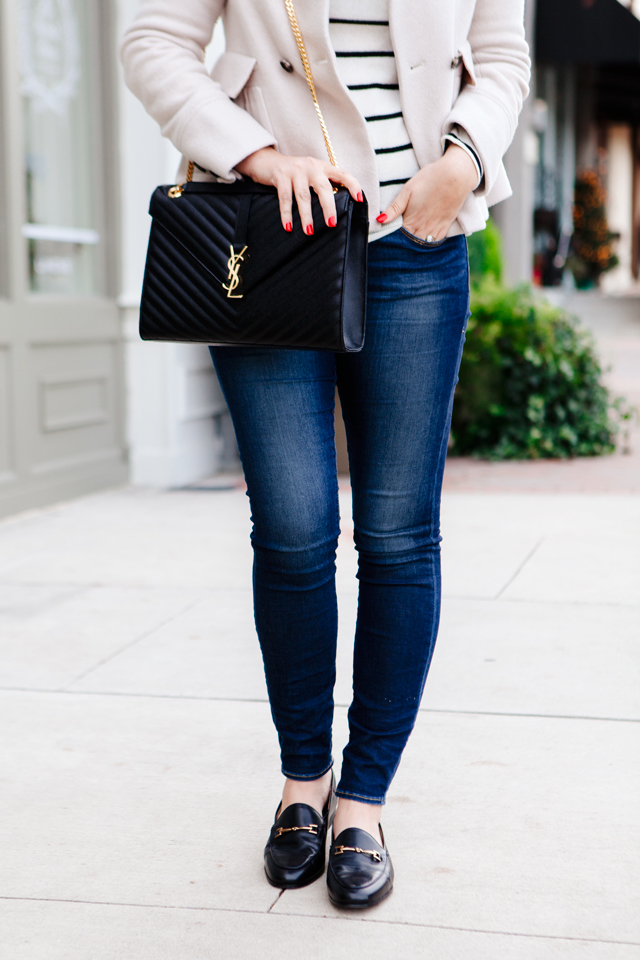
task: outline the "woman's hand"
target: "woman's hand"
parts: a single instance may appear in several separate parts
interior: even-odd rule
[[[403,225],[409,232],[422,239],[430,237],[437,241],[445,238],[470,192],[476,187],[478,176],[476,165],[464,149],[452,144],[438,161],[428,165],[406,183],[397,197],[378,218],[378,223],[390,222],[403,214]]]
[[[278,193],[282,223],[285,230],[292,231],[292,198],[295,197],[304,232],[310,236],[314,233],[311,212],[311,187],[315,191],[320,201],[325,221],[329,227],[335,227],[337,223],[333,184],[345,184],[354,199],[362,202],[363,198],[361,188],[356,179],[340,168],[332,166],[329,162],[309,157],[288,156],[281,154],[271,146],[254,152],[235,166],[238,171],[259,183],[276,186]]]

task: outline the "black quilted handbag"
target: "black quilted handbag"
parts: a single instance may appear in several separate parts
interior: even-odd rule
[[[230,183],[192,182],[193,166],[190,162],[186,182],[173,187],[159,186],[151,197],[150,213],[153,218],[145,271],[140,314],[141,339],[233,345],[257,345],[353,352],[363,349],[366,302],[368,223],[367,203],[354,201],[345,187],[335,191],[337,227],[327,228],[317,196],[312,196],[313,238],[304,235],[298,213],[294,208],[292,233],[282,227],[276,188],[245,181]],[[291,0],[284,0],[333,166],[337,164],[316,96],[314,84]]]

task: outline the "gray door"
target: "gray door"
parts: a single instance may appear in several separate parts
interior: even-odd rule
[[[0,513],[9,513],[111,485],[126,479],[122,400],[123,395],[119,313],[114,297],[116,195],[113,183],[116,164],[109,105],[116,97],[110,52],[109,5],[101,0],[1,0],[0,213]]]

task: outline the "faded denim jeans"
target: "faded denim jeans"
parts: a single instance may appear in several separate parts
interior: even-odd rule
[[[248,347],[212,347],[212,356],[233,419],[250,497],[253,526],[255,620],[263,657],[272,714],[279,737],[283,774],[294,779],[317,779],[332,766],[332,728],[338,610],[335,586],[335,557],[340,525],[333,417],[337,383],[346,427],[353,499],[354,536],[358,555],[359,600],[354,653],[353,698],[349,711],[349,741],[344,751],[338,795],[382,805],[417,715],[437,635],[440,609],[440,496],[453,401],[469,308],[468,260],[463,235],[430,245],[401,230],[370,244],[366,343],[360,354]]]

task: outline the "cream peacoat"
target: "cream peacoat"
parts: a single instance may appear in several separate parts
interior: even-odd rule
[[[120,50],[127,84],[183,156],[223,179],[235,179],[234,166],[243,158],[262,147],[275,144],[282,153],[326,157],[324,143],[283,0],[142,0],[136,19],[125,36]],[[389,0],[390,29],[396,57],[403,114],[419,164],[426,165],[442,156],[443,136],[456,124],[468,133],[484,166],[484,178],[479,188],[467,199],[450,233],[471,233],[484,227],[490,205],[509,197],[511,189],[501,160],[512,139],[528,87],[530,64],[523,26],[524,0]],[[380,207],[375,155],[368,136],[367,125],[338,76],[328,30],[329,0],[295,0],[296,13],[307,49],[319,99],[340,165],[358,178],[369,200],[373,228]],[[204,52],[219,16],[224,22],[226,49],[209,75],[204,65]]]

